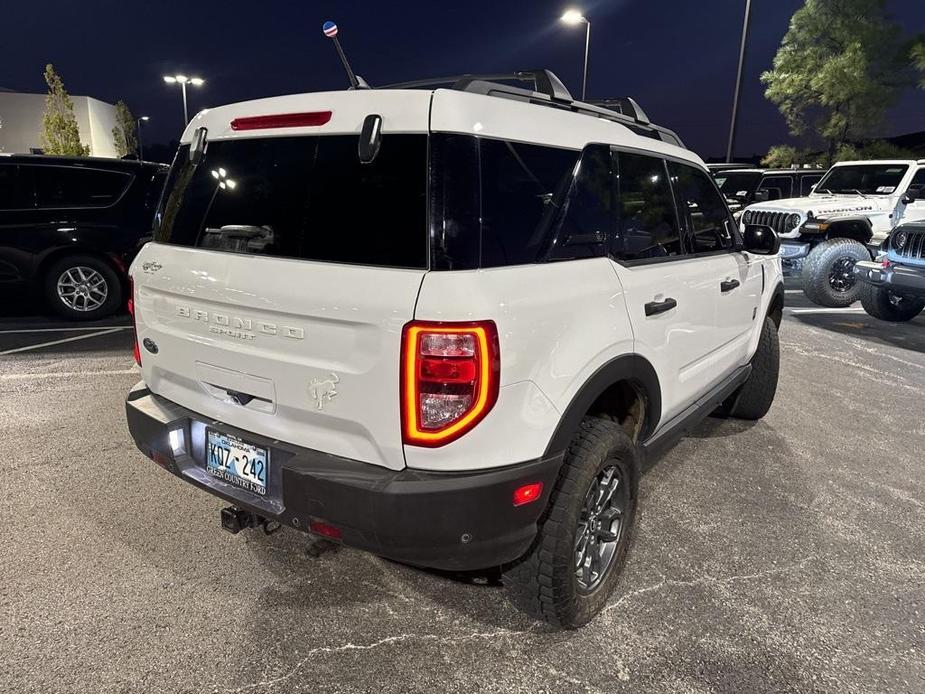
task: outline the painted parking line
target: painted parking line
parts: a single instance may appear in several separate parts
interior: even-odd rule
[[[785,289],[785,294],[799,294],[804,292],[800,289]]]
[[[56,345],[83,340],[88,339],[121,331],[124,328],[118,327],[116,328],[111,328],[83,335],[76,336],[23,347],[16,348],[4,351],[0,351],[0,356],[30,351]]]
[[[53,332],[82,332],[108,329],[117,330],[127,330],[132,329],[132,326],[94,326],[92,327],[64,327],[48,328],[22,329],[0,330],[0,335],[9,334],[44,333]]]
[[[72,378],[86,376],[110,376],[136,374],[140,374],[140,370],[136,367],[131,368],[110,370],[75,372],[62,372],[32,373],[20,374],[22,373],[0,375],[0,381],[29,380],[36,380],[54,378]]]

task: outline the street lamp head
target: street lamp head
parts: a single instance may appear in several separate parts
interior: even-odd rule
[[[575,25],[583,23],[587,23],[587,19],[583,16],[581,12],[576,9],[569,9],[561,16],[560,20],[565,23],[571,25]]]
[[[175,78],[176,82],[183,84],[189,81],[187,77],[184,75],[176,75]]]
[[[139,120],[143,121],[147,121],[151,118],[147,116],[143,116],[139,118]]]
[[[189,80],[194,86],[200,86],[204,83],[204,79],[198,77],[194,77]]]
[[[176,83],[177,81],[176,77],[172,76],[163,76],[163,80],[167,83],[169,84]]]

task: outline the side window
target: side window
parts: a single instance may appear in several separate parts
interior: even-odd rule
[[[552,225],[556,221],[558,206],[567,194],[580,153],[576,151],[496,140],[481,140],[480,160],[481,170],[482,248],[481,267],[495,267],[537,262],[546,248]]]
[[[668,178],[664,160],[654,157],[620,152],[616,155],[618,192],[618,223],[612,246],[612,254],[616,259],[627,261],[661,258],[682,255],[682,249],[675,206]]]
[[[784,199],[792,197],[792,191],[793,179],[789,176],[767,176],[762,179],[758,189],[769,193],[769,200],[775,200]]]
[[[668,162],[676,197],[684,225],[688,231],[694,253],[701,253],[734,249],[735,240],[732,234],[733,227],[726,204],[711,178],[704,172],[691,166],[674,162]]]
[[[43,208],[98,207],[104,207],[113,203],[120,197],[130,181],[131,176],[125,173],[56,166],[33,166],[36,192],[37,206]]]
[[[3,164],[0,168],[0,209],[7,210],[29,209],[34,206],[29,176],[27,167]]]
[[[808,196],[812,191],[812,187],[820,181],[822,177],[822,174],[817,174],[815,175],[808,175],[800,177],[800,193],[801,197]]]
[[[549,259],[558,260],[606,256],[606,245],[611,235],[614,211],[614,184],[610,146],[604,145],[590,145],[583,151],[578,171],[566,196],[559,206],[560,210],[553,243],[548,255]]]
[[[915,174],[909,186],[909,190],[918,192],[922,196],[925,191],[925,168],[920,168]]]

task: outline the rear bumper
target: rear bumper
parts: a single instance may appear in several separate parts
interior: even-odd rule
[[[884,287],[902,295],[912,295],[925,297],[925,268],[921,268],[898,265],[891,265],[884,267],[882,263],[861,261],[855,264],[854,273],[858,280],[880,287]]]
[[[448,570],[470,570],[500,565],[524,555],[536,535],[538,520],[546,506],[562,461],[561,455],[477,473],[435,473],[405,469],[397,471],[275,441],[207,419],[154,394],[140,384],[130,392],[126,401],[127,425],[139,449],[166,470],[236,506],[297,529],[307,530],[312,521],[321,521],[341,529],[343,543],[402,562]],[[206,425],[269,448],[270,474],[265,497],[248,492],[206,473],[203,462]],[[514,508],[511,497],[517,486],[538,481],[544,482],[540,500]]]

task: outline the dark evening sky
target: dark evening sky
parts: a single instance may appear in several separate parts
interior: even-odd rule
[[[345,87],[345,79],[331,42],[320,33],[323,20],[332,19],[340,25],[342,42],[354,69],[373,85],[431,76],[549,66],[579,96],[584,27],[569,27],[556,21],[569,3],[561,0],[437,2],[336,2],[242,1],[139,2],[104,0],[26,2],[9,0],[2,13],[4,29],[0,50],[0,86],[25,91],[44,91],[42,72],[45,62],[54,62],[71,94],[86,94],[111,102],[122,97],[136,114],[152,116],[144,134],[147,145],[177,138],[183,122],[179,89],[162,83],[161,75],[181,72],[206,78],[203,89],[190,88],[190,113],[209,106],[271,95]],[[656,121],[676,130],[693,150],[708,158],[724,154],[745,0],[586,0],[574,4],[592,20],[589,98],[633,95]],[[769,66],[799,0],[754,0],[737,149],[739,156],[765,151],[769,145],[787,141],[786,127],[776,108],[765,100],[757,75]],[[925,130],[925,91],[917,90],[892,110],[882,136]],[[909,32],[925,32],[922,0],[888,0],[887,7]]]

